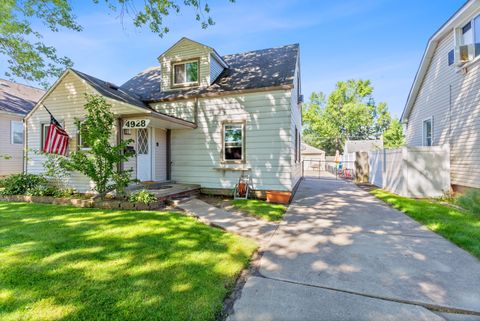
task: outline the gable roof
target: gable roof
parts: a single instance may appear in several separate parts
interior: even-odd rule
[[[410,90],[401,118],[402,123],[407,121],[422,85],[430,65],[439,42],[442,38],[450,32],[459,24],[470,16],[474,10],[480,8],[480,0],[467,0],[465,4],[448,19],[429,39],[424,53],[421,60],[420,65],[415,76],[414,81]]]
[[[183,37],[180,39],[171,46],[160,55],[157,59],[160,60],[160,58],[166,54],[171,50],[182,42],[186,42],[185,41],[193,43],[197,45],[205,47],[212,51],[212,52],[219,62],[224,68],[228,68],[228,66],[221,56],[217,53],[215,49],[209,46],[193,40],[189,38],[185,37]]]
[[[301,146],[301,153],[304,154],[325,154],[325,151],[322,150],[312,146],[305,143],[302,143]]]
[[[129,93],[135,93],[143,102],[151,102],[196,97],[204,95],[215,94],[235,91],[276,87],[286,86],[292,87],[299,53],[299,44],[292,44],[284,46],[247,52],[238,54],[226,55],[222,57],[229,67],[223,71],[213,84],[207,87],[168,91],[161,91],[159,79],[161,76],[160,66],[147,69],[126,82],[120,88]]]
[[[23,115],[27,114],[35,105],[37,101],[41,98],[45,91],[41,89],[25,85],[2,79],[0,79],[0,111],[1,111]]]
[[[345,142],[344,151],[345,153],[345,151],[349,153],[358,152],[363,152],[376,150],[384,148],[383,147],[383,141],[381,140],[348,140]]]
[[[89,75],[74,69],[69,69],[92,86],[97,91],[104,96],[118,101],[127,103],[135,106],[140,107],[151,110],[151,108],[143,102],[133,93],[128,93],[119,87],[114,84]]]

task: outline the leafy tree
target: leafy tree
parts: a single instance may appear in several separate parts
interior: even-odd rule
[[[383,135],[384,146],[387,147],[391,148],[400,147],[404,145],[405,145],[405,139],[402,125],[398,119],[393,119],[390,124],[390,125],[385,131]]]
[[[103,196],[108,192],[112,190],[116,190],[118,194],[123,194],[125,188],[130,181],[130,170],[118,170],[118,166],[122,161],[126,161],[133,154],[129,153],[125,153],[126,146],[132,142],[132,140],[123,140],[117,144],[112,144],[111,139],[114,128],[114,116],[111,111],[111,107],[102,96],[97,95],[85,94],[87,102],[84,106],[86,113],[86,118],[82,121],[76,120],[77,127],[84,143],[88,148],[72,152],[68,158],[62,158],[61,166],[69,171],[77,171],[89,177],[95,184],[95,188],[99,195]]]
[[[47,78],[59,76],[64,68],[72,66],[72,61],[67,57],[59,56],[55,48],[47,45],[42,41],[42,34],[33,25],[43,25],[53,32],[57,32],[62,29],[81,31],[83,27],[77,23],[73,8],[70,0],[0,0],[0,56],[5,56],[8,64],[8,71],[4,74],[9,77],[16,76],[28,80],[37,82],[46,87],[48,86]],[[137,28],[148,27],[150,31],[161,36],[169,32],[169,28],[164,23],[164,18],[172,13],[179,13],[183,7],[192,7],[196,10],[195,17],[203,29],[215,23],[209,15],[210,7],[206,1],[194,0],[144,0],[141,5],[134,0],[91,0],[93,4],[106,3],[109,11],[118,13],[123,22],[126,15],[130,17]]]
[[[380,138],[385,129],[390,126],[391,118],[386,103],[380,103],[376,104],[373,98],[373,88],[369,80],[349,80],[337,82],[335,90],[326,99],[323,93],[312,93],[309,104],[305,104],[303,109],[304,131],[304,139],[307,143],[324,150],[330,155],[334,155],[336,150],[343,151],[344,142],[348,139],[353,139],[357,140],[368,139],[376,139]]]

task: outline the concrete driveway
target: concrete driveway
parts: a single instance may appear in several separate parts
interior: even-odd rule
[[[257,269],[247,281],[228,320],[395,320],[480,320],[480,261],[436,234],[431,232],[402,213],[391,208],[351,183],[333,180],[306,179],[302,182],[284,221],[276,231],[269,244],[263,248],[264,254]]]

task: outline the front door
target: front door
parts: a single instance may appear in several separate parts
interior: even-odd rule
[[[141,181],[148,181],[152,180],[151,171],[152,173],[152,162],[151,139],[151,132],[150,128],[141,128],[137,130],[137,178]]]

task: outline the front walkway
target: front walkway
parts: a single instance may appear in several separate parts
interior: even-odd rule
[[[258,271],[248,279],[228,321],[251,320],[329,320],[480,320],[480,261],[441,237],[429,231],[402,213],[391,208],[351,183],[332,180],[306,179],[302,183],[288,211],[284,221],[275,232],[269,244],[265,247]],[[477,315],[465,315],[470,312]]]

